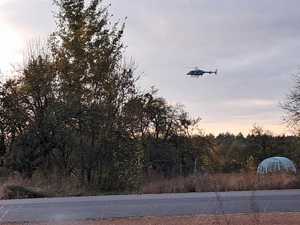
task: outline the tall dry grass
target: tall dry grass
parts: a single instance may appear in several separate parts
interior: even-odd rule
[[[263,176],[259,176],[254,173],[234,173],[230,174],[212,174],[184,177],[179,177],[168,179],[160,177],[153,177],[142,186],[141,192],[147,194],[172,193],[203,192],[235,191],[254,190],[287,189],[300,188],[300,177],[289,174],[276,174]],[[30,192],[36,193],[38,197],[40,194],[50,197],[77,196],[97,195],[101,194],[101,190],[94,187],[84,187],[80,185],[80,182],[73,177],[63,178],[64,177],[59,178],[56,176],[45,178],[44,176],[36,174],[32,179],[28,180],[23,179],[19,176],[13,176],[0,181],[0,199],[5,199],[14,198],[14,190],[20,190],[31,194]],[[16,198],[18,197],[23,198],[18,192]],[[28,195],[25,194],[24,198]]]
[[[61,197],[74,196],[93,195],[92,190],[90,190],[86,187],[83,187],[77,179],[72,177],[68,177],[50,176],[46,177],[40,174],[36,174],[30,179],[24,179],[21,175],[16,174],[5,178],[1,178],[0,183],[0,199],[12,199],[33,197]]]
[[[156,178],[147,182],[142,188],[142,192],[147,194],[170,193],[204,192],[229,191],[263,190],[278,189],[291,189],[300,187],[300,178],[294,175],[290,174],[275,174],[260,176],[255,173],[233,173],[231,174],[212,174],[193,176],[183,177],[179,177],[168,179],[160,178]]]

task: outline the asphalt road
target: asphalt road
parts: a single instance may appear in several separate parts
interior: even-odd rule
[[[235,192],[217,193],[200,193],[178,194],[144,195],[127,195],[113,196],[91,197],[63,198],[39,199],[16,200],[0,201],[0,223],[7,222],[27,222],[57,220],[69,220],[102,219],[149,216],[173,216],[186,215],[231,213],[268,212],[300,212],[300,190],[284,190],[280,191]]]

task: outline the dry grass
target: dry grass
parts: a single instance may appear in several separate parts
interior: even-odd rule
[[[229,191],[261,190],[280,189],[286,189],[299,188],[299,177],[289,174],[275,174],[271,175],[259,176],[255,173],[234,173],[232,174],[219,174],[198,176],[180,177],[169,179],[162,179],[160,178],[153,181],[147,182],[143,187],[142,192],[147,194],[170,193],[202,192]]]
[[[14,186],[25,187],[30,186],[30,182],[21,178],[22,177],[16,176],[11,176],[6,179],[1,181],[0,190],[0,199],[9,199],[9,187]]]
[[[156,217],[151,217],[135,219],[124,219],[112,220],[92,221],[70,222],[54,222],[50,223],[30,224],[26,223],[14,225],[300,225],[300,214],[295,213],[281,214],[261,214],[259,220],[255,219],[252,215],[229,215],[225,221],[224,216],[205,216],[183,217],[164,217],[160,218]],[[2,225],[8,225],[7,223]]]
[[[183,177],[179,177],[170,179],[160,178],[151,178],[142,188],[141,192],[146,194],[173,193],[202,192],[231,191],[257,190],[284,189],[300,188],[300,177],[289,174],[276,174],[264,176],[258,176],[254,173],[234,173],[232,174],[217,174]],[[0,183],[0,199],[7,199],[14,198],[14,194],[9,190],[11,186],[27,189],[34,192],[38,195],[40,194],[51,197],[76,196],[96,195],[99,194],[99,189],[82,187],[76,178],[61,178],[59,179],[55,176],[46,178],[40,175],[36,175],[30,180],[24,180],[19,176],[15,176],[8,178]],[[22,198],[21,194],[15,197]],[[22,197],[26,198],[26,195]]]
[[[12,189],[16,188],[27,190],[36,193],[37,196],[58,197],[74,196],[93,195],[92,191],[82,187],[76,179],[72,178],[62,178],[58,179],[57,177],[50,177],[46,178],[40,175],[36,175],[31,179],[24,179],[18,175],[14,175],[16,176],[11,176],[7,178],[0,181],[0,199],[26,198],[26,195],[22,196],[23,195],[14,196]]]

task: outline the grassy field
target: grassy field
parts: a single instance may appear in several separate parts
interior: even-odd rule
[[[170,178],[156,177],[147,178],[139,191],[133,192],[126,192],[121,194],[133,194],[139,193],[148,194],[171,193],[205,192],[228,191],[262,190],[283,189],[293,189],[300,188],[300,177],[290,174],[278,174],[259,176],[255,173],[233,173],[229,174],[211,174],[194,176]],[[100,187],[83,187],[71,178],[62,179],[59,181],[52,179],[47,180],[41,177],[35,177],[31,180],[24,180],[19,177],[10,177],[5,180],[1,181],[0,190],[0,198],[3,199],[26,198],[45,197],[56,197],[102,195],[107,194],[102,191]],[[112,194],[119,194],[121,193],[109,193]]]
[[[34,224],[22,223],[24,224],[14,224],[17,225],[300,225],[300,213],[286,213],[284,214],[263,214],[241,215],[215,216],[205,216],[183,217],[161,217],[163,218],[152,217],[132,219],[107,220],[99,221],[92,221],[70,222],[54,222]],[[8,225],[7,223],[2,225]]]
[[[287,189],[300,188],[300,177],[290,174],[272,174],[268,175],[260,176],[253,172],[251,173],[240,173],[218,174],[211,174],[199,176],[179,177],[169,179],[161,178],[154,179],[147,182],[143,187],[142,192],[148,194],[171,193],[203,192],[228,191],[262,190],[283,189]]]

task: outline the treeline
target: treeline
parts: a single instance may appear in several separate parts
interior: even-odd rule
[[[184,136],[182,135],[175,135],[171,137],[166,141],[161,140],[154,140],[152,136],[150,143],[156,143],[150,147],[151,158],[146,162],[153,167],[155,171],[164,176],[184,176],[201,173],[220,173],[243,172],[256,171],[257,165],[266,158],[274,156],[282,156],[290,158],[299,166],[300,160],[300,138],[297,136],[275,136],[259,127],[255,126],[249,135],[245,136],[241,134],[235,135],[228,133],[217,135],[219,136],[197,134]]]
[[[222,134],[217,136],[197,134],[194,129],[200,120],[190,118],[181,106],[170,105],[164,98],[158,97],[156,89],[148,91],[139,90],[136,85],[137,77],[134,72],[134,66],[125,62],[122,38],[125,25],[121,23],[112,23],[108,8],[101,1],[93,0],[88,3],[83,0],[55,0],[58,10],[56,14],[57,30],[50,36],[46,46],[35,45],[30,47],[26,65],[18,74],[0,85],[0,166],[30,179],[36,172],[45,176],[54,175],[58,178],[73,177],[82,185],[95,186],[104,191],[137,190],[146,178],[155,174],[162,176],[183,176],[191,174],[207,172],[229,172],[255,169],[257,163],[266,157],[276,155],[287,156],[299,163],[300,156],[297,150],[300,143],[297,136],[273,136],[259,128],[254,128],[252,134],[245,137],[241,135]]]
[[[112,23],[108,8],[101,1],[93,0],[87,3],[83,0],[59,0],[54,2],[58,9],[56,15],[57,31],[50,35],[47,46],[42,46],[38,44],[30,46],[27,63],[17,76],[0,85],[0,144],[1,166],[18,172],[27,178],[31,178],[34,173],[38,171],[46,175],[53,174],[64,177],[72,176],[78,178],[82,185],[97,185],[104,190],[114,190],[135,189],[141,182],[146,161],[151,159],[151,148],[155,141],[160,140],[166,141],[175,135],[184,134],[194,122],[188,118],[187,113],[179,106],[171,106],[162,98],[156,97],[155,90],[145,91],[138,90],[133,66],[127,64],[123,56],[124,50],[122,39],[125,24],[119,23]],[[167,148],[162,143],[159,148]]]

